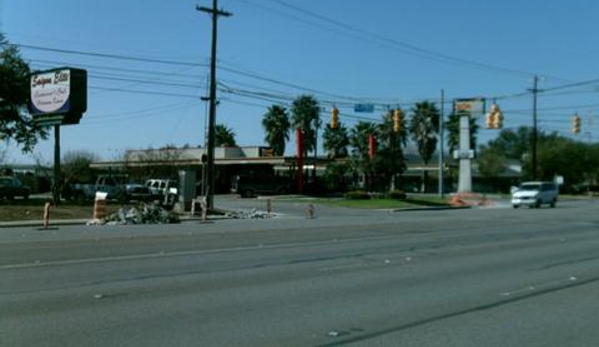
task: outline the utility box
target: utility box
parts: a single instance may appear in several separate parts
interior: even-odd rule
[[[180,211],[189,211],[191,208],[191,201],[195,198],[196,188],[196,170],[178,170],[179,178],[178,203]]]

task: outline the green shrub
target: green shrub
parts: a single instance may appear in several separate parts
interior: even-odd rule
[[[407,198],[407,194],[402,190],[394,190],[390,192],[389,193],[388,195],[390,199],[404,200]]]
[[[363,191],[358,191],[352,191],[348,192],[345,194],[345,198],[349,200],[367,200],[371,198],[371,196],[367,193]]]

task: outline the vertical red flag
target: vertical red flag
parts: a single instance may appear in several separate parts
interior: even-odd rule
[[[369,157],[372,161],[375,157],[376,149],[377,142],[376,144],[376,138],[375,136],[371,134],[368,138],[368,151]]]
[[[297,159],[298,173],[298,190],[299,194],[302,194],[303,188],[303,171],[304,153],[303,134],[301,129],[296,129],[296,149],[297,153],[296,157]]]

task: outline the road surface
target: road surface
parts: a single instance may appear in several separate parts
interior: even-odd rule
[[[554,209],[527,209],[493,208],[450,211],[418,211],[398,213],[318,208],[316,219],[307,219],[300,212],[269,220],[228,220],[205,224],[103,227],[61,227],[52,231],[26,228],[0,229],[0,346],[432,346],[599,346],[597,315],[599,308],[599,225],[596,201],[562,202]]]

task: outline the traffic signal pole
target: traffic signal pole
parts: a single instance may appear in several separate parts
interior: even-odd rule
[[[539,91],[538,88],[538,76],[534,76],[534,85],[532,90],[533,96],[533,122],[532,145],[532,179],[536,181],[537,173],[537,130],[538,132],[537,125],[537,95]]]
[[[217,0],[213,0],[213,4],[212,8],[196,6],[196,10],[211,14],[212,18],[212,37],[210,77],[209,114],[207,156],[206,185],[206,197],[207,207],[210,209],[214,208],[215,163],[214,165],[215,139],[216,104],[216,65],[217,43],[217,22],[219,16],[229,17],[233,14],[222,10],[218,10]]]
[[[444,165],[444,90],[442,89],[440,98],[440,114],[439,131],[440,135],[439,152],[439,156],[438,191],[439,197],[442,198],[444,197],[443,189],[444,191],[444,171],[443,173]]]

